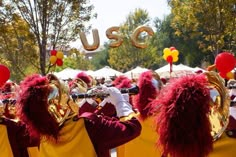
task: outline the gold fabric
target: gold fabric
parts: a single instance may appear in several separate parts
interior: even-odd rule
[[[57,142],[49,141],[42,140],[40,144],[40,157],[96,157],[96,153],[92,143],[86,130],[84,123],[84,119],[79,119],[78,121],[74,121],[71,119],[64,123],[61,131],[60,132],[59,138]]]

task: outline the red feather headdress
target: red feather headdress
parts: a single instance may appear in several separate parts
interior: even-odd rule
[[[157,122],[157,130],[159,137],[157,144],[163,149],[164,156],[170,155],[172,157],[206,157],[213,148],[213,139],[211,135],[211,126],[209,118],[210,106],[210,93],[206,76],[202,74],[197,75],[191,75],[171,80],[169,84],[161,91],[158,97],[158,102],[160,106],[159,115],[158,113],[156,118]]]
[[[139,92],[138,94],[134,96],[134,101],[133,101],[135,109],[136,107],[140,113],[140,115],[141,119],[145,119],[150,115],[151,105],[152,107],[151,102],[155,99],[156,99],[158,92],[156,88],[152,83],[153,75],[152,71],[145,71],[147,72],[143,72],[138,79],[138,84],[137,84],[139,88]]]
[[[128,77],[124,76],[120,75],[122,76],[118,76],[113,82],[113,85],[118,88],[130,88],[132,86],[132,82]]]
[[[17,113],[21,121],[26,124],[27,129],[28,129],[31,136],[37,137],[41,134],[47,137],[53,137],[57,139],[59,131],[59,126],[58,124],[53,118],[48,111],[48,96],[50,92],[49,84],[49,80],[45,77],[43,77],[37,74],[35,74],[25,78],[21,83],[20,86],[21,91],[19,92],[19,96],[17,100]]]

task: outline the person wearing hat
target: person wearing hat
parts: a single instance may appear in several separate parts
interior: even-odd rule
[[[67,91],[63,91],[60,83],[53,75],[42,76],[35,74],[25,78],[20,85],[21,90],[19,93],[19,99],[17,99],[18,114],[20,119],[26,126],[31,136],[35,137],[40,137],[41,140],[39,149],[40,157],[63,157],[67,156],[74,157],[109,157],[110,153],[109,150],[127,142],[139,136],[141,130],[141,126],[138,120],[133,116],[134,112],[131,106],[123,97],[119,90],[114,87],[102,87],[110,94],[106,99],[107,102],[111,102],[115,106],[117,114],[119,118],[113,118],[89,112],[85,112],[80,115],[69,108],[73,103]]]
[[[7,157],[38,157],[39,151],[38,153],[39,139],[35,138],[30,138],[25,126],[21,122],[17,117],[16,112],[15,106],[16,104],[16,98],[17,98],[15,94],[17,88],[17,84],[13,82],[6,82],[1,89],[0,102],[0,150],[1,154],[0,156]]]

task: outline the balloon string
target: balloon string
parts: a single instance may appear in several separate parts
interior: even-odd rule
[[[170,76],[171,78],[172,68],[172,62],[170,62]]]

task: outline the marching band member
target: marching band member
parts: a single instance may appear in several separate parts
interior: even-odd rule
[[[87,88],[91,88],[93,85],[93,79],[88,75],[84,72],[79,72],[76,76],[76,80],[78,78],[85,82],[87,86]]]
[[[169,84],[160,92],[156,104],[160,108],[156,108],[156,129],[158,137],[156,146],[160,149],[163,157],[206,157],[206,156],[213,157],[220,157],[224,156],[231,157],[235,156],[235,149],[236,139],[228,136],[225,131],[227,127],[229,119],[229,95],[227,89],[226,90],[224,81],[216,72],[212,71],[210,72],[205,72],[201,74],[195,74],[170,80]]]
[[[19,118],[26,126],[31,136],[40,136],[41,141],[40,144],[40,157],[62,157],[66,156],[75,157],[81,156],[82,157],[106,157],[110,156],[109,150],[127,142],[139,136],[141,130],[141,126],[138,120],[133,116],[134,112],[131,106],[123,97],[120,91],[114,87],[103,87],[109,94],[109,96],[105,98],[107,102],[114,104],[117,113],[118,119],[96,114],[97,113],[90,113],[86,112],[78,116],[78,113],[72,111],[70,106],[73,102],[65,91],[61,92],[61,84],[54,78],[50,75],[42,76],[35,74],[36,75],[29,76],[20,84],[21,90],[17,102]]]
[[[117,77],[116,77],[114,81],[112,82],[112,86],[113,86],[119,89],[126,88],[131,88],[131,80],[130,80],[126,77],[122,75]],[[103,114],[109,116],[116,116],[116,111],[113,104],[112,104],[108,102],[104,103],[100,103],[100,104],[99,108],[98,113]],[[132,106],[132,96],[128,96],[127,92],[126,94],[123,94],[123,97],[124,95]]]
[[[8,82],[4,84],[4,85],[1,89],[0,111],[0,144],[1,142],[0,148],[1,156],[8,157],[38,157],[38,153],[39,139],[35,138],[30,138],[25,127],[18,119],[16,115],[16,111],[15,107],[16,99],[15,90],[17,89],[17,85],[13,82]]]
[[[86,74],[83,72],[82,72],[78,74],[76,79],[72,80],[69,84],[70,93],[71,95],[76,94],[87,93],[89,89],[90,85],[90,79],[88,75],[84,75]],[[84,99],[79,99],[75,101],[78,106],[79,115],[80,115],[85,112],[94,112],[96,111],[98,106],[98,102],[94,99],[90,98],[82,98]]]
[[[139,77],[137,84],[139,88],[139,93],[133,97],[133,104],[134,108],[136,108],[139,114],[137,117],[139,120],[142,126],[142,131],[140,135],[140,136],[129,142],[117,148],[117,156],[120,157],[128,157],[135,156],[140,157],[145,156],[152,157],[156,157],[160,156],[160,152],[157,148],[156,150],[155,144],[157,136],[155,131],[155,127],[153,119],[154,117],[151,112],[152,108],[152,104],[155,100],[157,97],[162,86],[162,84],[160,78],[158,74],[152,71],[147,71],[142,73]]]

